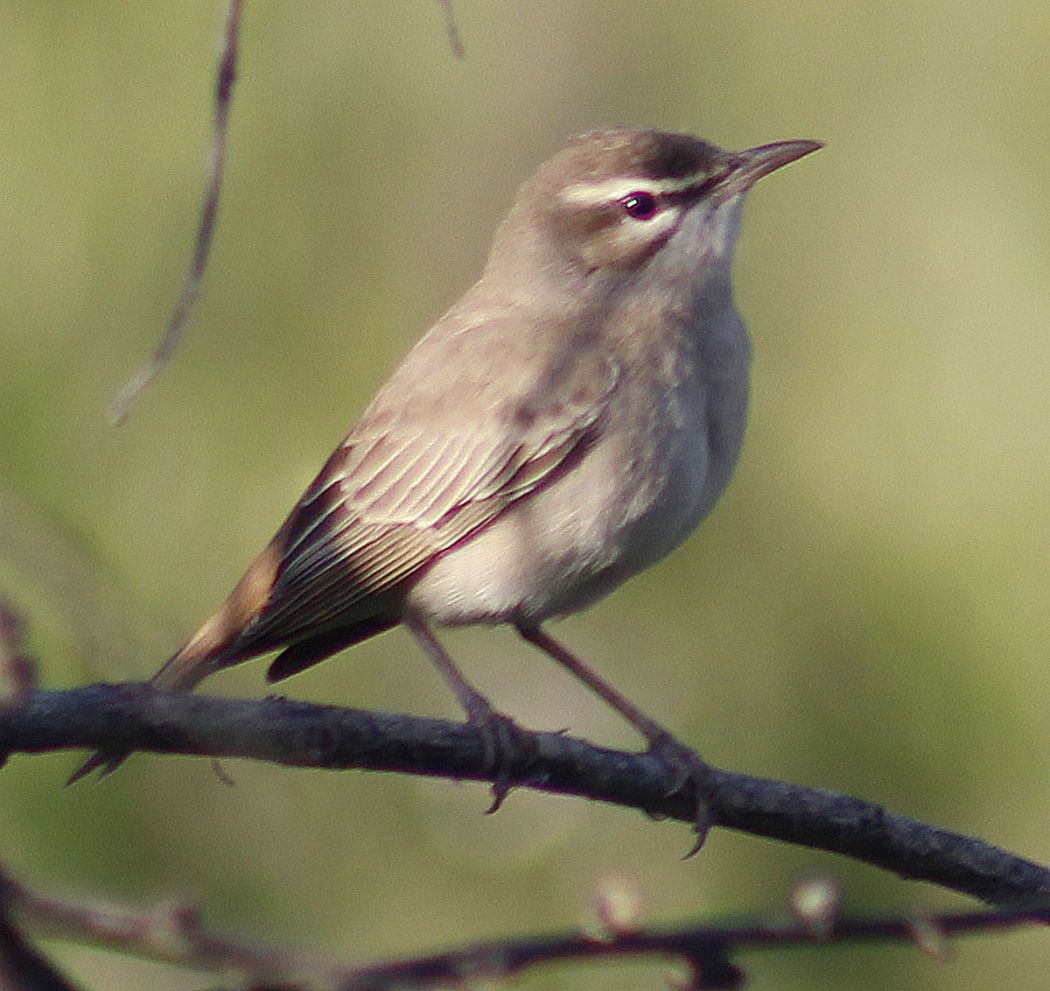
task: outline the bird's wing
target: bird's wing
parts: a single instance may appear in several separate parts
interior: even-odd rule
[[[459,393],[447,383],[405,394],[394,381],[379,396],[362,421],[333,454],[299,502],[275,539],[281,559],[268,603],[243,633],[240,644],[265,650],[369,613],[369,599],[380,613],[384,597],[435,558],[490,523],[515,502],[543,487],[585,450],[619,380],[619,366],[609,354],[584,347],[542,378],[508,395],[504,383],[483,383],[494,399]],[[466,387],[477,388],[476,369],[469,373]],[[437,365],[432,372],[440,381],[443,369]]]

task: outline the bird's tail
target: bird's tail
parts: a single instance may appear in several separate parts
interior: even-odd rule
[[[265,607],[276,575],[278,557],[275,540],[250,567],[218,612],[205,622],[188,642],[172,655],[150,680],[150,687],[170,691],[190,691],[211,673],[246,659],[273,647],[245,637],[246,629]],[[74,771],[66,783],[67,788],[99,768],[103,778],[116,770],[129,755],[130,751],[99,750]]]
[[[197,641],[196,637],[171,657],[150,680],[150,686],[173,691],[189,691],[217,667],[210,658],[192,649]],[[65,783],[67,788],[98,769],[101,777],[105,777],[114,772],[130,755],[130,751],[101,750],[96,752],[75,770]]]

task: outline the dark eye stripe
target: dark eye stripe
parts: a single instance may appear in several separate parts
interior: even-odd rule
[[[707,174],[701,179],[691,184],[663,194],[671,202],[677,203],[686,202],[693,202],[704,197],[715,187],[724,180],[727,174],[723,171]]]

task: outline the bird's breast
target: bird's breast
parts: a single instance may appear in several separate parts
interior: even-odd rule
[[[734,312],[720,333],[715,334],[706,353],[695,348],[663,359],[677,362],[670,373],[626,375],[584,456],[553,482],[513,504],[484,529],[433,562],[407,595],[407,605],[438,624],[534,622],[582,609],[677,547],[710,511],[728,481],[738,455],[746,413],[748,353],[743,327]]]

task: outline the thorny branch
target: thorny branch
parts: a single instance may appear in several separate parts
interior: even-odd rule
[[[676,773],[656,756],[603,749],[563,734],[530,732],[519,728],[513,748],[497,772],[487,765],[485,742],[476,727],[432,719],[303,703],[280,698],[241,700],[159,691],[141,683],[31,692],[17,709],[0,710],[0,755],[85,748],[117,752],[139,750],[221,757],[244,757],[293,766],[388,771],[490,782],[507,774],[512,785],[560,795],[570,795],[641,810],[653,816],[692,823],[696,801],[688,784],[675,793]],[[844,855],[912,879],[924,880],[1000,905],[1050,896],[1050,869],[983,842],[888,812],[876,804],[831,792],[714,769],[711,808],[718,826]]]

